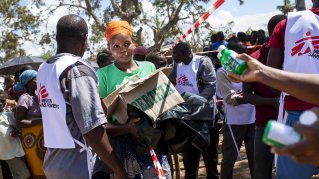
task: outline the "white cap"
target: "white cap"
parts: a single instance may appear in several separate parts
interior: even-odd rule
[[[225,49],[227,48],[223,45],[220,45],[217,50],[219,51],[217,52],[220,52]]]
[[[223,55],[219,52],[217,55],[217,58],[220,60],[222,56]]]
[[[299,119],[300,123],[304,125],[311,125],[317,121],[318,120],[317,116],[313,111],[307,110],[308,111],[304,111],[301,115]]]

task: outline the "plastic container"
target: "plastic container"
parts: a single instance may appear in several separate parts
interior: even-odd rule
[[[270,120],[268,122],[263,135],[263,142],[267,144],[268,145],[279,147],[281,147],[295,143],[301,140],[301,136],[291,127],[284,124],[276,121]]]
[[[244,61],[237,58],[236,57],[238,54],[234,51],[227,49],[224,45],[220,45],[218,49],[218,52],[217,57],[221,62],[222,66],[228,71],[231,71],[232,73],[240,75],[241,74],[247,69],[247,63]]]
[[[268,122],[264,132],[262,141],[268,145],[279,147],[281,147],[292,144],[298,142],[302,139],[301,135],[295,131],[293,127],[285,125],[285,124],[277,122],[277,121],[270,120]],[[301,115],[299,119],[299,122],[304,125],[311,125],[317,121],[317,116],[314,112],[310,111],[306,111],[301,114]]]

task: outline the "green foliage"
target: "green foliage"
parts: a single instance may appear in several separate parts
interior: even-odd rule
[[[0,46],[1,44],[0,53],[0,57],[5,61],[14,57],[21,55],[25,55],[25,50],[20,47],[24,41],[30,41],[34,40],[29,36],[38,32],[37,27],[39,24],[39,15],[33,15],[27,7],[20,5],[20,0],[1,0],[0,7],[0,27],[1,31],[0,38]]]
[[[250,26],[246,31],[245,33],[248,35],[252,35],[251,34],[253,30]]]
[[[45,60],[47,60],[50,59],[53,55],[54,57],[54,52],[52,51],[47,51],[43,53],[40,55],[40,59],[41,58]]]
[[[107,1],[97,0],[60,0],[58,5],[50,5],[50,1],[42,0],[29,0],[38,8],[46,9],[45,13],[32,14],[29,8],[21,4],[21,0],[1,0],[0,7],[0,26],[1,30],[0,41],[1,46],[0,53],[0,59],[6,60],[19,55],[24,55],[28,49],[22,49],[21,46],[26,41],[30,41],[42,45],[54,46],[54,32],[39,32],[39,23],[47,20],[57,9],[64,7],[68,9],[69,13],[75,13],[87,18],[87,21],[92,30],[92,34],[89,40],[91,54],[96,54],[97,49],[104,48],[100,41],[105,41],[104,32],[106,23],[115,18],[129,21],[134,27],[147,26],[151,29],[153,34],[147,34],[154,39],[146,38],[145,33],[145,28],[138,31],[141,33],[134,32],[136,42],[142,43],[146,41],[149,43],[141,45],[151,45],[153,42],[153,48],[159,50],[164,41],[175,41],[188,29],[180,29],[181,23],[185,26],[190,25],[196,21],[205,10],[203,4],[208,2],[213,3],[213,0],[155,0],[149,1],[156,11],[155,17],[149,17],[149,15],[143,12],[142,5],[140,0],[111,0]],[[203,39],[207,35],[197,35],[202,33],[199,28],[192,35],[193,44],[202,44]],[[46,58],[50,56],[50,53],[44,52],[43,57]],[[34,38],[33,34],[42,35],[40,39]],[[208,24],[204,23],[202,26],[208,27]],[[245,0],[239,0],[241,5]],[[136,32],[139,28],[134,28]],[[183,15],[181,12],[185,12]],[[42,16],[48,14],[47,16]]]
[[[295,7],[294,6],[289,0],[284,0],[284,5],[280,6],[277,6],[277,9],[281,11],[283,14],[287,15],[289,11],[290,12],[293,11]]]

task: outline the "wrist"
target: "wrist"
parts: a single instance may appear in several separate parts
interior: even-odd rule
[[[266,76],[266,72],[265,68],[261,67],[260,67],[256,73],[256,79],[259,83],[260,82],[264,81]]]

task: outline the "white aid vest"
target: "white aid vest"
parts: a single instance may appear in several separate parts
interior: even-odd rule
[[[43,63],[40,67],[38,71],[37,80],[37,89],[40,107],[42,113],[44,136],[44,145],[49,148],[68,149],[75,148],[75,144],[72,136],[66,123],[66,105],[61,89],[59,78],[62,72],[68,67],[73,64],[77,62],[80,58],[76,56],[69,54],[71,55],[60,54],[64,56],[62,56],[55,62],[51,64],[47,63]]]
[[[319,70],[319,16],[318,16],[309,10],[301,11],[288,13],[287,22],[285,32],[285,46],[284,57],[283,70],[291,72],[299,73],[318,74]],[[285,96],[290,95],[286,93],[282,93],[280,100],[279,114],[277,120],[284,123],[286,122],[287,113],[284,110],[284,100]]]
[[[187,92],[198,95],[200,94],[198,87],[198,82],[197,75],[199,67],[200,59],[203,56],[199,56],[195,55],[192,60],[188,65],[186,65],[183,63],[181,63],[177,64],[176,86],[177,91],[181,94],[185,92]]]
[[[228,103],[224,102],[224,106],[226,121],[227,124],[236,125],[238,125],[251,124],[255,122],[255,112],[256,114],[255,108],[253,105],[249,104],[243,104],[235,106],[227,104]],[[242,92],[242,83],[235,83],[231,82],[232,86],[232,89],[236,91],[236,93],[241,94]],[[220,92],[218,90],[217,94],[220,96]]]
[[[319,73],[319,16],[318,16],[309,10],[304,11],[294,12],[288,13],[286,29],[285,34],[285,48],[284,59],[283,70],[291,72],[302,73],[315,74]]]

